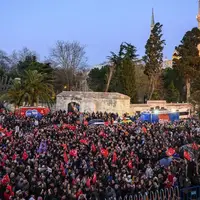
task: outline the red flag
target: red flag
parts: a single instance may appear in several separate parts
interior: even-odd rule
[[[130,155],[131,155],[132,158],[134,156],[134,152],[132,150]]]
[[[12,135],[13,131],[12,130],[8,132],[6,132],[6,137],[10,137]]]
[[[83,192],[80,190],[78,190],[76,194],[76,198],[78,199],[81,194],[82,196]]]
[[[107,149],[102,148],[101,150],[101,154],[105,157],[108,157],[108,153],[109,154]]]
[[[117,160],[117,155],[115,151],[113,154],[113,158],[112,161],[114,164]]]
[[[92,144],[92,148],[91,146],[92,150],[92,152],[96,152],[96,148],[94,144]]]
[[[81,139],[79,142],[83,144],[88,145],[88,141],[85,139]]]
[[[76,157],[77,155],[77,150],[75,149],[71,149],[73,150],[70,150],[69,154],[72,156]]]
[[[65,150],[63,156],[65,163],[69,162],[68,161],[68,158],[66,153]]]
[[[26,151],[24,151],[22,157],[25,162],[28,158],[28,153],[27,155]]]
[[[9,157],[5,154],[3,157],[3,159],[5,162],[8,158]]]
[[[131,159],[130,161],[129,159],[128,166],[131,170],[133,168],[132,163]]]
[[[97,177],[96,172],[95,172],[92,179],[92,183],[95,184],[97,180]]]
[[[184,151],[184,158],[188,160],[189,162],[191,159],[191,157],[188,151]]]
[[[175,154],[175,149],[171,148],[169,148],[166,152],[167,157],[168,156],[171,156]]]
[[[198,145],[194,142],[192,145],[192,147],[194,150],[198,150]]]
[[[107,134],[102,131],[99,133],[99,136],[101,136],[105,138],[107,137]]]
[[[61,161],[60,170],[62,171],[62,175],[65,176],[65,169],[63,163]]]
[[[62,146],[65,151],[67,149],[67,145],[65,144],[60,145]]]
[[[1,181],[3,185],[8,185],[6,184],[10,183],[10,179],[8,175],[9,174],[6,174]]]
[[[12,160],[16,160],[17,157],[15,153],[12,157]]]
[[[89,187],[91,186],[91,182],[90,184],[91,181],[89,177],[86,182],[86,186]]]
[[[73,131],[76,130],[76,126],[69,126],[68,128]]]
[[[147,131],[146,127],[143,126],[142,129],[143,133],[147,133]]]

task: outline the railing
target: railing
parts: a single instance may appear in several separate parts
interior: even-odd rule
[[[147,192],[144,194],[138,193],[140,194],[132,195],[126,195],[124,198],[120,197],[114,198],[112,197],[104,200],[182,200],[182,198],[180,198],[180,191],[178,187],[174,187],[172,188],[168,188],[162,189],[158,191],[158,190],[154,192],[153,191],[149,192]],[[186,200],[191,200],[189,199],[183,199]],[[197,200],[196,198],[195,200]],[[200,190],[200,187],[199,188]]]
[[[191,187],[180,189],[177,187],[167,188],[155,191],[156,192],[150,191],[152,192],[147,192],[144,194],[138,193],[140,194],[132,195],[127,195],[123,197],[112,197],[104,199],[106,200],[200,200],[200,185],[198,186]],[[85,196],[84,200],[87,200]]]
[[[196,186],[194,187],[190,187],[181,189],[180,192],[180,199],[183,200],[200,200],[200,186]]]

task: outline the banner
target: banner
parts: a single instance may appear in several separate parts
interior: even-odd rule
[[[170,120],[169,115],[167,114],[160,114],[158,115],[159,121],[160,123],[165,122],[169,122]]]

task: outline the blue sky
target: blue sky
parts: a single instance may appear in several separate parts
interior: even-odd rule
[[[117,52],[119,48],[120,43],[124,41],[129,42],[136,46],[140,56],[144,55],[144,47],[150,31],[151,15],[152,6],[154,9],[156,22],[158,21],[163,24],[163,32],[166,43],[164,55],[170,59],[174,48],[177,44],[178,45],[184,34],[184,33],[197,25],[196,16],[198,8],[198,0],[108,0],[1,0],[0,25],[0,49],[10,53],[14,50],[18,50],[25,46],[39,53],[42,59],[49,54],[49,49],[54,45],[57,40],[77,41],[86,46],[86,50],[89,64],[94,65],[104,62],[111,51]]]

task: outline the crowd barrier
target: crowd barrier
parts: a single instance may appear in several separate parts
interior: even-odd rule
[[[149,192],[147,192],[144,194],[128,195],[128,194],[124,197],[119,197],[115,198],[111,197],[104,200],[200,200],[200,185],[198,186],[191,187],[180,189],[178,188],[180,187],[175,187],[162,189],[158,191],[158,190],[154,192],[153,191]],[[83,200],[87,200],[86,198]]]
[[[183,200],[200,200],[200,186],[193,186],[195,187],[190,187],[181,189],[180,192],[180,199]]]
[[[126,195],[126,196],[122,198],[123,197],[113,198],[112,197],[104,200],[182,200],[181,195],[180,197],[180,192],[179,187],[171,187],[173,188],[168,188],[162,189],[158,191],[152,192],[154,191],[148,192],[147,192],[144,194],[130,195]]]

